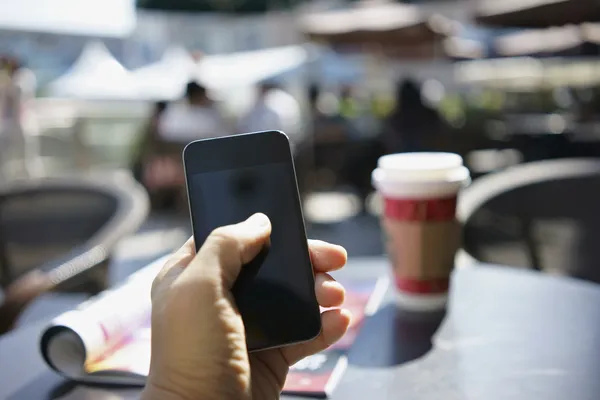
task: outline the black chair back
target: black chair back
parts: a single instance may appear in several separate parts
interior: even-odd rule
[[[459,205],[458,215],[464,226],[463,234],[464,248],[468,254],[480,261],[535,269],[582,278],[600,283],[600,159],[562,159],[524,164],[478,179],[462,193]]]
[[[146,217],[149,208],[147,193],[131,176],[118,174],[62,177],[16,182],[0,190],[0,288],[4,289],[4,303],[0,303],[0,334],[11,327],[21,311],[32,300],[46,290],[86,292],[92,295],[107,288],[108,282],[108,266],[112,252],[118,241],[137,230]]]
[[[64,256],[75,248],[84,244],[108,222],[119,206],[116,198],[100,191],[94,191],[87,188],[60,188],[51,186],[5,194],[0,201],[0,226],[5,256],[1,266],[3,287],[25,273],[50,261]]]

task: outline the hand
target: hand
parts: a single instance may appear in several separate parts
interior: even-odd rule
[[[247,354],[244,326],[230,290],[238,275],[242,266],[254,258],[268,241],[271,233],[271,223],[264,214],[255,214],[244,222],[216,229],[209,237],[196,256],[194,243],[191,238],[167,263],[154,282],[152,290],[152,358],[149,377],[142,398],[146,400],[239,399],[278,399],[290,366],[305,357],[323,350],[341,338],[349,326],[351,317],[347,310],[333,309],[321,313],[322,333],[310,342]],[[339,307],[344,300],[344,288],[326,273],[341,268],[346,262],[346,251],[341,247],[317,241],[310,241],[309,248],[316,279],[316,294],[319,304],[324,307]]]

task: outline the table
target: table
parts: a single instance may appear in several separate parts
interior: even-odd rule
[[[554,277],[506,267],[480,265],[458,269],[453,278],[449,313],[418,314],[399,311],[394,304],[391,291],[380,310],[366,321],[349,355],[349,367],[333,395],[333,399],[399,399],[406,400],[453,399],[596,400],[600,395],[600,381],[596,372],[600,370],[600,286],[563,277]],[[139,390],[125,389],[88,388],[66,382],[47,368],[39,356],[38,339],[43,323],[19,330],[0,339],[0,399],[31,399],[50,398],[98,400],[133,399],[139,395]],[[388,263],[382,258],[353,259],[346,270],[337,276],[344,278],[376,275],[386,273]]]

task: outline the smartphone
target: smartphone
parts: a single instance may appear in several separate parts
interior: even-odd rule
[[[196,141],[189,144],[184,150],[183,155],[193,232],[197,251],[211,232],[218,227],[243,221],[255,213],[260,212],[268,216],[273,227],[270,242],[255,259],[243,268],[232,290],[235,301],[244,322],[248,350],[253,351],[283,346],[313,339],[321,332],[320,312],[315,293],[314,273],[311,264],[292,156],[288,137],[280,131],[265,131]]]

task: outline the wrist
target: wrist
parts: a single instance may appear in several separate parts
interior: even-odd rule
[[[142,400],[191,400],[205,399],[212,400],[215,394],[215,388],[207,381],[200,379],[192,380],[185,379],[184,376],[173,376],[170,374],[163,374],[157,375],[150,373],[141,397]]]
[[[176,393],[169,389],[160,387],[155,385],[151,383],[147,383],[141,395],[140,400],[195,400],[190,396],[184,393]]]
[[[141,400],[243,400],[250,400],[252,397],[248,391],[242,390],[229,382],[225,382],[216,377],[195,377],[195,379],[189,379],[183,376],[170,376],[174,379],[170,379],[164,374],[158,379],[151,374],[148,379],[141,396]]]

